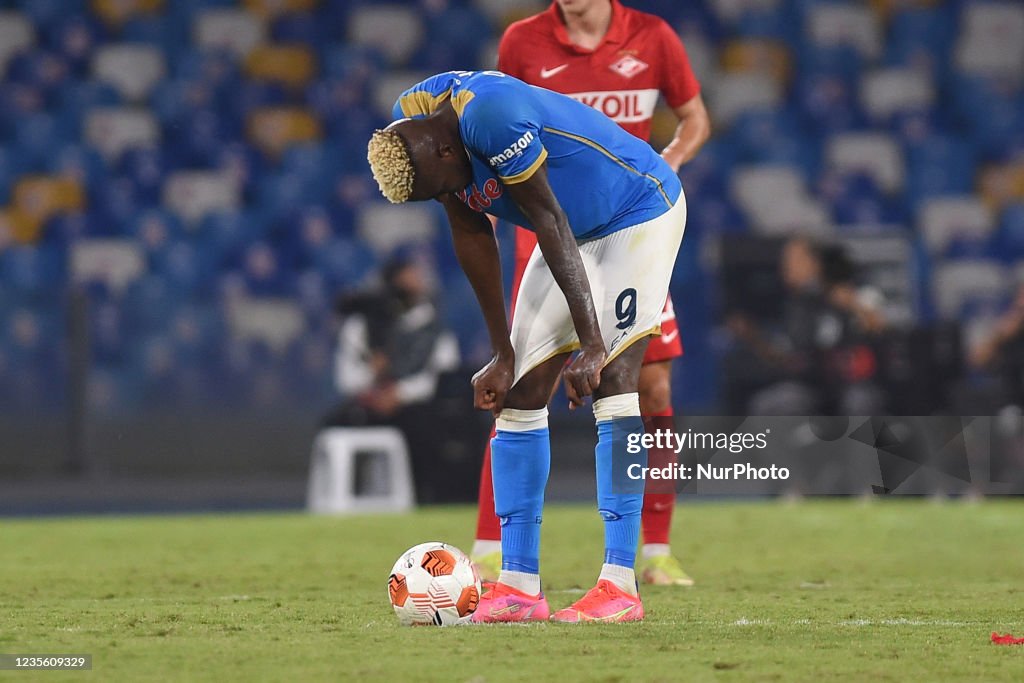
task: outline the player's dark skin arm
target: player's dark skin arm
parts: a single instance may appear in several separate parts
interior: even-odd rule
[[[556,282],[566,299],[581,346],[579,354],[564,374],[568,398],[572,407],[581,406],[585,397],[593,393],[600,386],[602,368],[607,356],[598,322],[589,282],[576,241],[566,216],[549,185],[545,165],[541,167],[525,182],[504,185],[505,190],[534,228],[540,249]]]
[[[485,215],[471,210],[453,195],[445,194],[438,199],[446,209],[451,229],[455,253],[478,299],[488,330],[494,355],[491,361],[473,377],[475,407],[497,413],[503,408],[505,396],[512,384],[514,373],[514,356],[505,309],[499,253],[492,224]]]

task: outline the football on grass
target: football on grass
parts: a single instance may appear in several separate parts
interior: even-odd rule
[[[468,556],[453,546],[439,542],[429,542],[417,545],[403,553],[395,563],[388,580],[389,599],[400,622],[404,625],[430,625],[447,626],[467,623],[478,604],[481,591],[480,580]]]

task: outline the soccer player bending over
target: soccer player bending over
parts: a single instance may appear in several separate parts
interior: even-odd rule
[[[502,570],[494,589],[484,595],[473,618],[478,622],[544,620],[551,614],[539,578],[539,544],[544,492],[551,462],[546,403],[569,354],[579,352],[564,373],[569,401],[577,407],[591,394],[598,435],[596,458],[598,507],[605,525],[605,558],[596,586],[574,604],[550,616],[555,621],[637,621],[644,615],[634,571],[644,487],[624,486],[625,472],[613,472],[613,438],[620,451],[628,434],[643,432],[637,389],[641,362],[650,337],[659,333],[661,315],[687,216],[679,178],[648,144],[627,133],[607,117],[575,100],[495,72],[450,72],[431,77],[407,90],[394,106],[396,122],[372,135],[367,156],[382,193],[392,202],[438,199],[447,211],[457,256],[476,293],[492,342],[494,357],[473,379],[475,406],[496,414],[496,434],[491,444],[495,507],[502,524]],[[506,318],[497,245],[487,213],[533,230],[539,240],[519,287],[511,332]],[[630,461],[645,462],[644,453]]]

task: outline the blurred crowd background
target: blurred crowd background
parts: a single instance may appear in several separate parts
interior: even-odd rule
[[[471,291],[455,261],[442,212],[430,204],[391,206],[378,194],[364,158],[370,132],[386,124],[395,95],[426,75],[446,70],[491,68],[503,27],[547,6],[532,0],[0,0],[0,474],[84,469],[176,471],[180,457],[214,468],[298,468],[308,456],[308,435],[341,401],[335,366],[340,320],[355,293],[372,290],[397,252],[418,264],[442,326],[455,335],[462,368],[476,368],[488,357],[488,341]],[[631,6],[658,14],[679,31],[700,80],[714,126],[713,139],[682,172],[690,217],[672,288],[686,353],[675,365],[674,402],[685,413],[994,413],[1024,401],[1024,70],[1024,3],[1007,0],[624,0]],[[667,109],[656,115],[654,145],[670,139],[676,120]],[[511,229],[503,226],[500,240],[511,247]],[[212,433],[220,448],[201,446]]]

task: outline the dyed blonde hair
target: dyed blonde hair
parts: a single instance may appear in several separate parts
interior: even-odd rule
[[[376,130],[369,141],[367,157],[374,177],[383,195],[393,204],[407,202],[412,193],[415,173],[408,149],[402,138],[394,130]]]

